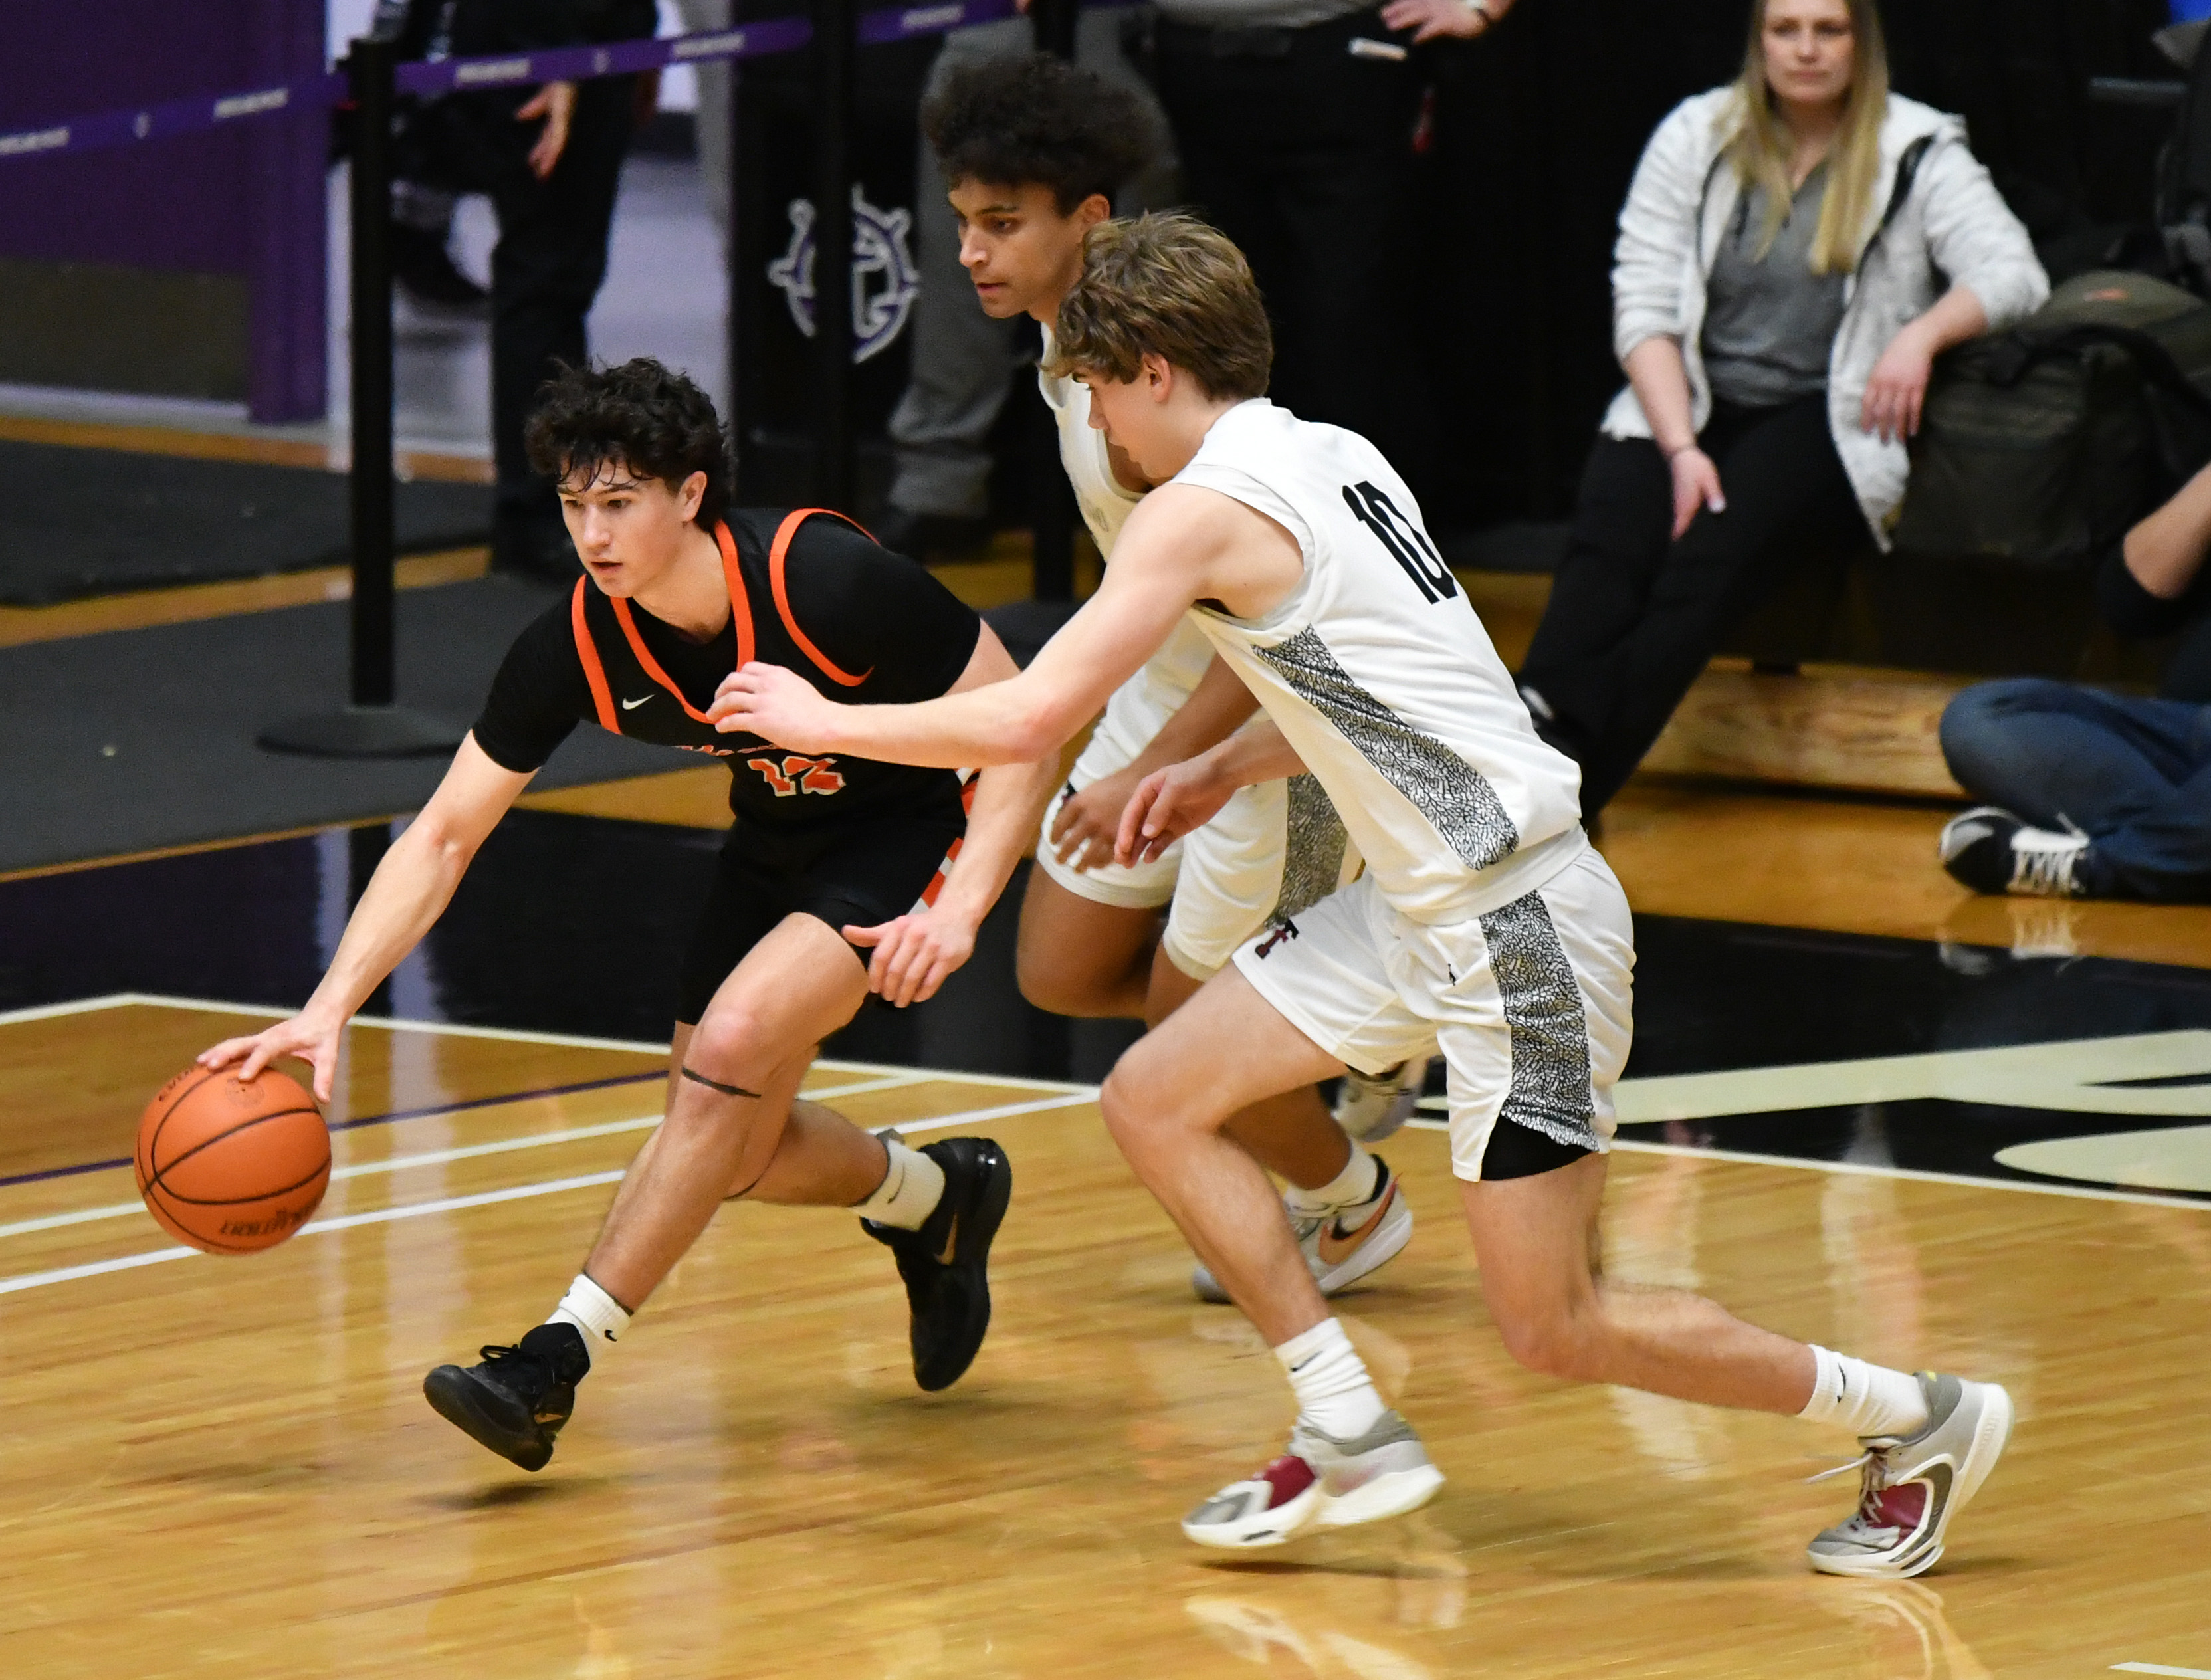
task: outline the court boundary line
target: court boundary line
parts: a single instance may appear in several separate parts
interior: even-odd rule
[[[295,1237],[356,1228],[615,1183],[626,1175],[627,1168],[437,1199],[427,1203],[409,1203],[308,1222],[294,1234]],[[202,1251],[187,1246],[176,1246],[0,1278],[0,1295],[179,1259],[202,1258]],[[1050,1097],[925,1119],[898,1128],[906,1132],[942,1129],[1014,1115],[1081,1106],[1096,1099],[1096,1088],[1085,1087]]]
[[[529,1043],[667,1057],[672,1044],[392,1017],[355,1016],[349,1026],[510,1042]],[[282,1020],[296,1011],[270,1005],[241,1004],[173,994],[127,991],[0,1014],[0,1026],[133,1005],[180,1009]],[[1062,1093],[1097,1088],[1074,1082],[1023,1076],[948,1069],[930,1070],[934,1076]],[[887,1074],[913,1072],[912,1066],[823,1057],[813,1065],[831,1070]]]
[[[1622,1152],[1684,1155],[1754,1164],[1948,1184],[2155,1206],[2206,1209],[2210,1204],[2183,1195],[1990,1178],[1904,1168],[1614,1139],[1613,1148]],[[351,1024],[446,1035],[666,1055],[671,1046],[576,1035],[385,1017],[356,1016]],[[246,1005],[161,993],[127,992],[0,1014],[0,1025],[137,1004],[286,1019],[288,1011],[264,1005]],[[1087,1091],[1094,1100],[1098,1087],[1022,1076],[972,1073],[956,1070],[931,1070],[932,1077],[1071,1095]],[[833,1071],[896,1074],[917,1071],[894,1064],[823,1058],[814,1065]],[[1448,1131],[1448,1122],[1416,1119],[1407,1121],[1408,1127]]]
[[[408,1155],[342,1163],[332,1168],[330,1182],[341,1182],[524,1150],[654,1129],[665,1116],[656,1113]],[[128,1216],[142,1210],[143,1203],[136,1200],[102,1204],[0,1223],[0,1240]],[[866,1079],[801,1094],[814,1101],[894,1089],[927,1082],[924,1075]],[[128,1159],[94,1164],[80,1171],[112,1170],[132,1165]],[[403,1119],[430,1118],[446,1111],[410,1111]],[[530,1101],[528,1093],[513,1101]]]

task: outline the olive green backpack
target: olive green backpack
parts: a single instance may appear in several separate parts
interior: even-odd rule
[[[2012,327],[1954,348],[1938,359],[1911,452],[1911,478],[1893,536],[1897,549],[1911,554],[2005,561],[2044,571],[2085,568],[2211,457],[2211,305],[2181,288],[2136,272],[2095,271],[2057,287],[2044,308]]]

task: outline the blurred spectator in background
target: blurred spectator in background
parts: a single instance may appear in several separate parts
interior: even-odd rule
[[[2144,639],[2186,633],[2167,664],[2158,698],[2129,696],[2057,681],[2024,677],[1977,684],[1955,697],[1941,717],[1941,745],[1953,775],[1972,798],[1988,802],[1945,825],[1938,853],[1953,876],[1978,892],[2189,901],[2211,901],[2211,466],[2204,467],[2166,505],[2134,526],[2097,575],[2102,616],[2121,634]]]
[[[1971,153],[1960,121],[1889,92],[1884,46],[1872,0],[1760,0],[1737,82],[1687,100],[1663,122],[1646,148],[1621,215],[1614,276],[1615,348],[1630,380],[1608,413],[1580,486],[1569,548],[1519,680],[1541,732],[1583,765],[1583,811],[1598,813],[1630,775],[1721,640],[1749,610],[1810,560],[1880,540],[1900,503],[1932,358],[1947,347],[2032,312],[2049,291],[2028,237]]]
[[[453,223],[459,194],[399,178],[392,182],[391,249],[393,278],[417,306],[480,316],[488,312],[488,293],[459,269],[452,256]]]
[[[620,170],[636,124],[641,78],[618,75],[587,82],[451,94],[412,106],[397,138],[395,173],[409,182],[452,193],[482,192],[491,197],[500,228],[491,270],[492,410],[497,492],[492,564],[500,570],[568,579],[578,567],[553,488],[529,468],[521,434],[537,388],[562,364],[587,361],[586,318],[603,278]],[[653,35],[657,21],[654,0],[570,0],[556,6],[504,0],[406,0],[393,21],[382,20],[410,58],[486,55]]]
[[[924,133],[914,202],[915,252],[923,285],[912,319],[910,380],[887,424],[896,459],[887,512],[870,525],[883,547],[920,558],[971,550],[989,537],[990,435],[1008,395],[1025,331],[1034,333],[1024,318],[995,320],[983,312],[960,258],[960,236],[941,171]],[[950,31],[931,70],[922,100],[924,113],[942,96],[951,77],[962,68],[1034,51],[1034,27],[1027,17]],[[1157,100],[1123,52],[1123,11],[1085,9],[1078,16],[1075,62],[1134,94],[1160,131]],[[1115,208],[1122,215],[1165,202],[1172,164],[1165,162],[1132,183]]]
[[[1426,82],[1410,46],[1442,36],[1476,37],[1504,16],[1513,0],[1391,0],[1377,9],[1366,0],[1157,0],[1157,81],[1181,163],[1188,202],[1242,249],[1259,284],[1274,327],[1275,354],[1269,397],[1299,416],[1358,430],[1398,459],[1418,441],[1406,436],[1407,391],[1420,384],[1404,270],[1416,131]]]
[[[694,65],[696,90],[694,128],[703,196],[723,241],[725,268],[728,263],[732,197],[732,63],[725,58],[699,62]],[[724,30],[732,26],[732,0],[673,0],[685,33]]]

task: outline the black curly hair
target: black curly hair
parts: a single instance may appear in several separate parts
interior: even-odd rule
[[[954,71],[921,109],[922,129],[949,183],[972,180],[1006,187],[1036,183],[1050,188],[1060,213],[1068,215],[1093,193],[1111,198],[1156,156],[1160,143],[1151,115],[1131,92],[1048,54],[1001,58]]]
[[[589,483],[611,465],[636,476],[657,480],[675,490],[695,471],[707,474],[707,487],[694,522],[710,531],[726,509],[733,476],[730,438],[710,398],[692,379],[651,358],[639,357],[614,367],[565,367],[541,387],[524,437],[531,469],[559,483],[581,476]]]

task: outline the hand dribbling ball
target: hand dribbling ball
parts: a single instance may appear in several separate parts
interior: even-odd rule
[[[148,1105],[141,1119],[133,1161],[137,1187],[154,1220],[179,1240],[210,1253],[244,1253],[266,1249],[288,1239],[312,1216],[324,1197],[332,1167],[329,1132],[308,1090],[272,1067],[242,1083],[230,1071],[193,1065],[167,1082]]]

